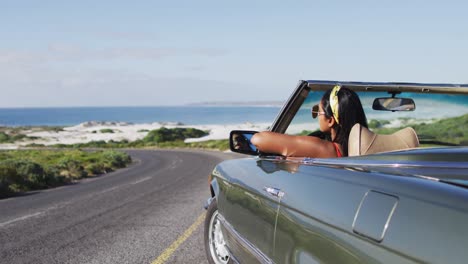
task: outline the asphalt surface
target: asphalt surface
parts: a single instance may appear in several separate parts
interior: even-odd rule
[[[0,200],[0,263],[152,263],[159,259],[164,263],[207,263],[203,242],[203,224],[197,224],[204,213],[203,204],[209,196],[207,177],[217,163],[225,159],[240,157],[229,153],[205,151],[145,150],[127,150],[135,162],[127,168],[98,177],[83,180],[78,183],[48,190],[29,193],[23,196]],[[186,239],[179,239],[185,233]],[[193,232],[186,233],[191,227]]]

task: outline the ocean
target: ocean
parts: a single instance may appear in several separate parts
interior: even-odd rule
[[[50,108],[0,108],[0,126],[71,126],[90,121],[124,122],[137,124],[142,123],[152,123],[156,122],[163,123],[167,122],[174,123],[180,123],[186,125],[203,125],[218,124],[216,125],[251,123],[272,123],[282,107],[276,106],[163,106],[157,107],[84,107]]]
[[[268,105],[254,106],[236,106],[164,106],[142,107],[68,107],[36,108],[0,108],[0,126],[72,126],[91,121],[106,122],[124,122],[133,124],[156,123],[177,123],[183,125],[226,125],[250,123],[271,125],[281,109],[281,106]],[[419,120],[425,120],[429,118],[443,118],[459,116],[468,113],[468,96],[454,96],[438,95],[430,97],[422,95],[414,95],[417,106],[415,112],[401,112],[391,113],[383,111],[374,111],[370,108],[374,96],[362,96],[361,100],[364,106],[368,120],[377,119],[387,119],[409,118]],[[296,122],[305,124],[313,122],[310,115],[310,106],[302,107],[296,117]]]

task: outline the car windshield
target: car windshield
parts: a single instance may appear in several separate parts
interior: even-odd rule
[[[412,98],[417,108],[413,111],[378,111],[372,109],[372,105],[375,98],[382,97],[392,97],[388,93],[380,92],[358,92],[360,98],[368,120],[369,128],[373,131],[380,134],[389,134],[408,126],[414,128],[419,138],[422,147],[429,146],[445,146],[468,145],[468,106],[468,95],[464,95],[405,93],[398,94],[396,97],[403,98]],[[311,107],[320,102],[323,92],[318,92],[314,91],[309,93],[305,100],[286,131],[287,134],[300,135],[307,135],[319,129],[318,121],[311,116]]]

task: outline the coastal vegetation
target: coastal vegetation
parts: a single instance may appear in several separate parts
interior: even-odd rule
[[[114,130],[113,129],[105,128],[106,129],[102,129],[101,128],[100,133],[114,133]]]
[[[198,138],[209,135],[209,132],[193,128],[175,128],[171,129],[163,127],[162,128],[149,131],[147,135],[143,139],[132,141],[125,140],[119,141],[110,140],[108,141],[101,140],[84,143],[70,144],[56,144],[51,147],[66,148],[147,148],[151,147],[166,148],[189,148],[208,149],[225,150],[229,149],[229,142],[227,139],[219,140],[211,140],[196,142],[183,142],[188,138]],[[39,147],[36,145],[27,145],[31,147]]]
[[[63,127],[51,126],[41,126],[37,127],[0,127],[0,144],[9,143],[14,143],[19,141],[30,140],[39,139],[36,137],[27,136],[26,133],[38,131],[45,131],[58,132],[63,131]]]
[[[412,124],[411,127],[414,128],[420,140],[429,140],[454,144],[459,145],[468,145],[468,114],[466,114],[458,117],[436,120],[429,123],[422,123]],[[390,134],[402,128],[408,126],[406,125],[396,128],[387,128],[383,127],[375,128],[374,131],[378,133],[385,134]]]
[[[209,131],[205,131],[193,128],[167,128],[163,127],[155,130],[139,130],[140,133],[147,133],[145,137],[141,139],[132,141],[126,140],[107,140],[109,141],[100,140],[83,143],[69,144],[56,144],[48,147],[67,148],[155,148],[188,148],[211,149],[224,151],[229,149],[229,143],[228,139],[193,142],[184,142],[189,138],[199,138],[209,135]],[[437,142],[445,142],[451,144],[468,145],[468,136],[467,132],[468,122],[468,113],[462,116],[443,119],[436,119],[422,122],[407,118],[400,118],[391,122],[388,120],[369,120],[369,128],[373,131],[380,134],[390,134],[409,125],[415,129],[420,139]],[[33,139],[21,133],[22,130],[16,128],[8,130],[4,129],[0,131],[0,143],[11,143]],[[110,129],[93,130],[91,133],[114,133],[115,131]],[[25,146],[36,148],[45,147],[47,146],[40,144],[32,143]],[[60,131],[64,128],[56,127],[52,127],[47,131]],[[315,131],[304,130],[299,135],[308,135]],[[398,126],[390,126],[395,121],[401,125]]]
[[[12,143],[16,141],[18,141],[27,136],[23,134],[17,134],[11,135],[4,132],[0,132],[0,143]]]
[[[170,148],[187,148],[214,149],[223,151],[229,149],[229,139],[204,141],[187,143],[183,141],[188,138],[198,138],[208,135],[207,131],[200,130],[193,128],[177,128],[169,129],[164,127],[159,129],[149,131],[144,139],[132,141],[125,140],[119,141],[93,141],[86,143],[73,144],[69,145],[62,144],[54,145],[54,147],[69,148],[143,148],[147,147]],[[410,126],[415,129],[420,139],[428,141],[441,142],[449,144],[468,145],[468,135],[467,131],[468,123],[468,114],[458,117],[429,121],[421,123],[414,122],[413,120],[405,118],[397,119],[401,126],[389,127],[390,121],[386,120],[369,120],[369,128],[373,131],[380,134],[390,134],[405,127]],[[303,130],[299,135],[308,135],[316,131]]]
[[[3,132],[9,134],[16,134],[21,133],[25,131],[31,132],[40,131],[59,132],[64,131],[64,127],[62,126],[26,126],[10,127],[0,126],[0,132]]]
[[[100,140],[83,143],[69,144],[57,144],[47,147],[66,148],[155,148],[188,148],[211,149],[224,151],[229,149],[229,143],[228,139],[193,142],[184,142],[189,138],[199,138],[209,135],[209,131],[205,131],[193,128],[167,128],[163,127],[155,130],[139,130],[140,133],[147,133],[143,139],[131,141],[125,139],[120,141],[112,140],[105,141]],[[402,118],[395,120],[400,126],[392,126],[390,120],[369,120],[369,128],[373,131],[380,134],[390,134],[409,125],[415,129],[420,139],[437,142],[445,142],[451,144],[464,145],[468,145],[468,136],[467,132],[468,122],[468,113],[462,116],[443,119],[436,119],[423,122],[417,121],[407,118]],[[19,141],[24,141],[35,138],[19,133],[23,130],[17,128],[7,129],[0,129],[0,143],[13,143]],[[91,133],[114,133],[115,131],[110,129],[93,130]],[[25,146],[28,147],[37,148],[46,147],[42,144],[32,143]],[[299,135],[307,135],[316,131],[303,130]],[[60,131],[64,128],[56,127],[52,127],[47,131]]]
[[[54,187],[71,183],[79,179],[87,177],[91,177],[110,172],[120,168],[126,167],[132,161],[130,156],[124,152],[113,150],[86,151],[80,150],[11,150],[11,151],[0,151],[0,198],[11,196],[23,192]]]
[[[33,140],[38,138],[35,137],[31,137],[24,135],[26,134],[18,133],[12,133],[0,132],[0,143],[12,143],[26,139]]]
[[[132,161],[128,154],[114,150],[121,148],[189,148],[223,150],[229,149],[229,139],[193,142],[184,142],[189,138],[198,138],[207,136],[210,132],[192,128],[175,128],[171,129],[163,127],[162,128],[148,131],[144,138],[133,141],[124,140],[120,141],[108,140],[94,141],[86,143],[72,144],[59,144],[47,147],[60,148],[55,150],[44,149],[42,144],[30,144],[31,150],[0,151],[0,197],[7,197],[22,192],[58,186],[72,182],[85,177],[91,177],[112,171],[126,166]],[[389,127],[390,122],[385,120],[369,120],[369,126],[374,132],[382,134],[389,134],[408,126],[413,127],[422,141],[431,142],[435,145],[439,142],[449,144],[468,145],[468,114],[457,117],[416,123],[409,119],[396,120],[401,125],[397,127]],[[13,128],[9,129],[3,128],[0,131],[0,143],[11,143],[27,139],[27,136],[21,133],[21,129]],[[302,131],[302,136],[318,131]],[[101,150],[87,151],[80,150],[84,148],[92,148]],[[53,128],[48,131],[60,131],[61,128]],[[112,133],[106,132],[98,131],[102,133]],[[427,144],[422,146],[431,146]]]

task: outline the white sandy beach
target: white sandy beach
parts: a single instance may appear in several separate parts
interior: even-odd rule
[[[54,131],[38,130],[38,128],[34,128],[20,132],[29,137],[35,137],[38,139],[26,139],[12,143],[0,144],[0,149],[16,149],[24,147],[30,144],[41,144],[47,146],[58,144],[68,144],[85,143],[93,141],[118,141],[127,140],[131,142],[145,137],[149,131],[164,127],[169,129],[174,128],[194,128],[210,132],[209,135],[199,138],[190,138],[185,140],[186,143],[213,140],[228,139],[231,130],[246,130],[263,131],[267,130],[271,124],[255,124],[249,123],[222,125],[218,124],[208,125],[186,125],[178,123],[162,123],[158,122],[137,124],[121,122],[112,122],[90,121],[74,126],[66,127],[61,131],[56,132]],[[394,119],[384,127],[399,127],[399,126],[424,122],[429,123],[435,120],[398,119]],[[293,125],[288,129],[287,133],[298,133],[304,130],[314,130],[318,129],[318,123],[312,123],[297,124]],[[114,133],[105,133],[101,131],[104,129],[111,129]]]
[[[38,144],[42,144],[46,146],[57,144],[68,144],[85,143],[93,141],[120,141],[124,140],[133,141],[144,138],[148,132],[162,127],[169,128],[194,128],[202,130],[209,131],[209,135],[199,138],[192,138],[186,139],[186,142],[194,142],[212,140],[227,139],[231,130],[241,129],[242,130],[254,130],[259,131],[266,130],[270,124],[253,124],[249,123],[226,125],[186,125],[175,123],[157,123],[135,124],[120,122],[104,122],[90,121],[74,126],[64,128],[63,131],[56,132],[52,131],[40,131],[26,130],[22,132],[29,137],[36,137],[39,139],[19,141],[12,144],[0,144],[0,149],[17,149],[33,143]],[[102,133],[101,129],[111,129],[115,133]]]

